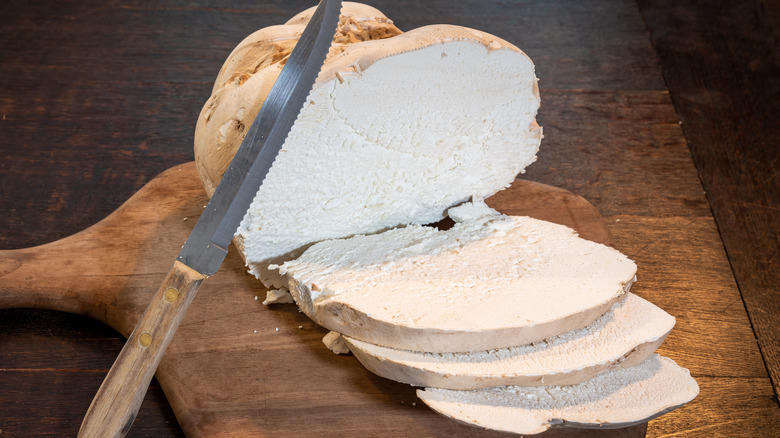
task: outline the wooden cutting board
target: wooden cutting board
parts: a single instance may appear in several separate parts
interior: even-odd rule
[[[377,377],[364,369],[353,356],[338,356],[327,350],[320,340],[328,332],[311,322],[292,304],[262,306],[265,290],[246,270],[238,253],[232,248],[219,273],[207,280],[195,299],[159,367],[156,375],[185,433],[191,437],[240,436],[508,436],[455,423],[432,412],[416,399],[414,387]],[[114,213],[88,229],[58,241],[33,248],[0,251],[0,308],[45,308],[86,315],[108,324],[126,337],[131,332],[157,286],[161,282],[206,203],[206,197],[196,175],[194,162],[171,168],[147,184]],[[582,237],[609,245],[610,236],[603,218],[589,202],[567,191],[518,179],[511,187],[488,200],[489,205],[507,214],[526,215],[563,224],[576,229]],[[566,429],[552,430],[541,436],[644,437],[645,424],[624,429],[608,430]]]

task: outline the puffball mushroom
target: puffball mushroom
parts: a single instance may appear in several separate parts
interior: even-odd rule
[[[346,2],[330,52],[304,107],[244,219],[234,240],[252,273],[270,288],[286,287],[286,280],[266,266],[295,258],[309,245],[327,239],[373,233],[405,224],[425,224],[443,219],[448,208],[473,198],[485,198],[508,186],[536,157],[543,131],[534,121],[540,101],[533,63],[519,48],[487,33],[452,25],[431,25],[402,33],[383,13],[366,5]],[[219,73],[211,95],[200,113],[195,134],[195,157],[199,176],[209,196],[213,192],[313,12],[313,7],[281,25],[264,28],[247,37],[230,54]]]

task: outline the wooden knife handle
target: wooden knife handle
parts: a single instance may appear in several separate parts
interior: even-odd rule
[[[166,349],[170,343],[174,334],[203,281],[206,277],[181,262],[176,261],[128,339],[93,400],[84,418],[78,437],[122,437],[128,432],[138,412],[150,383]]]

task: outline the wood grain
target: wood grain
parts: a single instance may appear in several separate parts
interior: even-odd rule
[[[698,377],[697,382],[701,388],[699,398],[709,400],[709,403],[693,403],[688,406],[688,413],[681,410],[668,414],[668,422],[650,422],[646,436],[659,437],[718,437],[722,436],[747,437],[776,437],[778,432],[777,423],[780,418],[780,411],[777,407],[777,401],[773,393],[771,383],[767,378],[743,379],[730,379],[706,377]],[[687,425],[684,433],[672,425],[683,421]],[[750,415],[745,414],[746,410],[751,411]],[[716,417],[718,421],[710,421]],[[753,421],[760,418],[760,422]]]
[[[530,166],[522,177],[569,190],[586,198],[604,215],[683,216],[710,216],[707,201],[695,172],[679,172],[674,169],[690,169],[694,165],[667,92],[644,91],[640,92],[542,89],[542,105],[538,119],[544,130],[543,145],[536,163]]]
[[[636,260],[638,282],[632,287],[632,291],[665,309],[677,318],[676,326],[660,349],[662,353],[670,355],[681,365],[691,369],[694,376],[760,378],[768,377],[753,339],[753,334],[736,285],[730,273],[728,261],[721,247],[710,244],[719,237],[712,218],[649,218],[638,216],[616,216],[611,228],[616,246],[625,248],[626,255]]]
[[[53,370],[49,368],[34,370],[27,368],[4,371],[0,386],[5,398],[19,400],[11,404],[3,403],[2,435],[13,437],[50,436],[74,436],[78,430],[85,412],[105,373],[104,369],[97,371],[86,372],[82,369]],[[151,390],[147,394],[130,436],[143,437],[183,437],[184,435],[158,383],[155,379],[151,385]],[[52,345],[48,352],[49,356],[62,356],[78,350],[89,355],[89,349],[79,346],[68,348],[60,348],[62,344]],[[122,345],[117,338],[117,349],[105,349],[116,357]],[[9,315],[10,311],[2,311],[3,316]],[[38,345],[45,346],[46,342],[39,342]]]
[[[780,395],[780,303],[777,286],[780,282],[780,144],[780,130],[777,119],[780,112],[780,60],[776,57],[778,29],[773,29],[760,1],[718,1],[706,8],[694,8],[690,3],[659,0],[640,1],[644,15],[652,30],[651,38],[665,67],[664,74],[682,121],[682,125],[723,241],[733,271],[774,386],[776,395]]]

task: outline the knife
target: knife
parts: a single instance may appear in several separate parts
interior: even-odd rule
[[[110,437],[123,436],[129,431],[160,361],[186,311],[204,280],[217,272],[227,253],[227,248],[259,188],[272,165],[304,103],[322,66],[335,33],[342,0],[321,0],[255,119],[229,167],[170,270],[128,339],[88,409],[79,432],[79,437]]]

